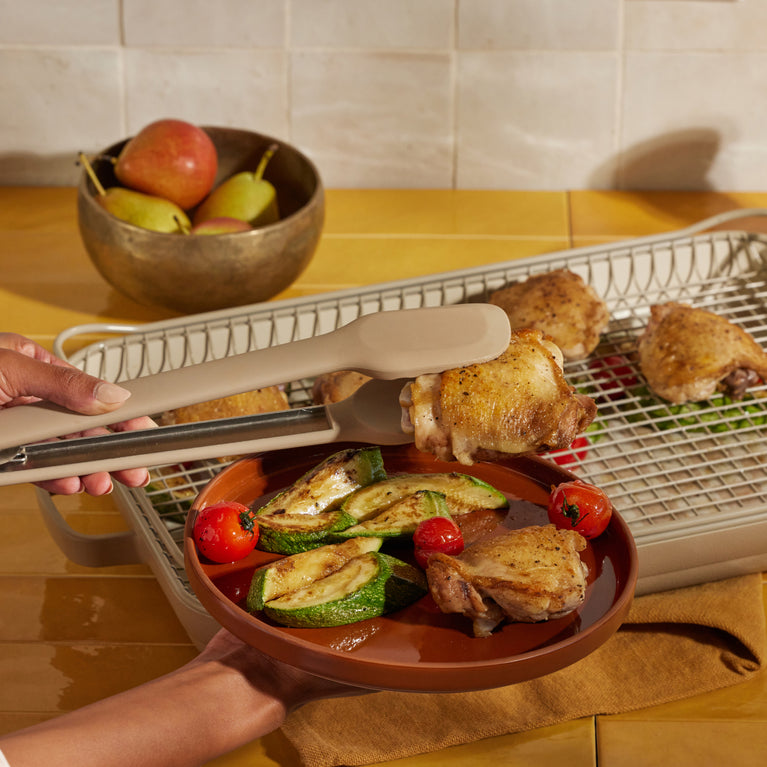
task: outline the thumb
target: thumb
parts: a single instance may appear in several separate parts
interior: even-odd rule
[[[115,410],[129,398],[130,392],[116,384],[104,381],[67,365],[54,365],[13,351],[0,349],[0,404],[15,404],[28,398],[36,398],[48,401],[82,414],[93,415]]]

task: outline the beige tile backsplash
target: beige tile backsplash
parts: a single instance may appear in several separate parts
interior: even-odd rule
[[[767,1],[759,0],[289,0],[34,0],[0,0],[0,184],[72,184],[79,173],[74,161],[78,150],[95,151],[133,133],[155,118],[174,116],[202,124],[246,127],[293,142],[318,164],[326,186],[353,188],[577,189],[622,188],[761,190],[767,188]]]

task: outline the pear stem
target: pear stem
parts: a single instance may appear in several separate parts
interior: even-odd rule
[[[278,143],[272,143],[265,151],[254,174],[256,180],[262,180],[266,167],[268,163],[279,147]]]
[[[80,162],[93,183],[99,195],[102,196],[106,195],[106,191],[97,176],[91,164],[83,152],[79,152],[78,156]]]
[[[181,220],[178,215],[174,215],[174,219],[179,228],[180,232],[187,235],[190,234],[190,228],[183,222]]]

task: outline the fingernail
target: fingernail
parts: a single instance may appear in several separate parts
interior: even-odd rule
[[[108,382],[102,382],[96,388],[94,392],[95,398],[102,403],[108,405],[123,404],[130,396],[130,392],[122,387],[116,384]]]

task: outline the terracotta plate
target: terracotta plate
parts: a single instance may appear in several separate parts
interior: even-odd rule
[[[637,573],[637,552],[627,524],[615,513],[606,532],[581,552],[591,573],[585,602],[579,610],[563,618],[535,624],[509,623],[487,638],[474,638],[469,620],[459,615],[443,615],[428,595],[406,609],[386,616],[335,628],[293,629],[279,626],[260,615],[248,614],[243,605],[254,569],[279,556],[257,551],[238,563],[216,565],[200,558],[190,536],[197,510],[220,500],[234,500],[248,505],[285,487],[332,453],[346,447],[338,444],[262,454],[241,459],[222,471],[201,491],[188,517],[184,545],[186,568],[191,585],[203,605],[220,624],[249,644],[286,663],[326,678],[371,688],[416,691],[462,691],[493,688],[544,675],[579,660],[600,646],[618,629],[632,602]],[[512,459],[503,464],[476,464],[470,467],[440,462],[410,446],[381,448],[387,473],[458,471],[483,479],[508,495],[511,509],[502,524],[511,527],[547,523],[545,507],[551,485],[574,477],[548,460],[527,457]],[[409,556],[406,549],[390,552],[404,559]]]

